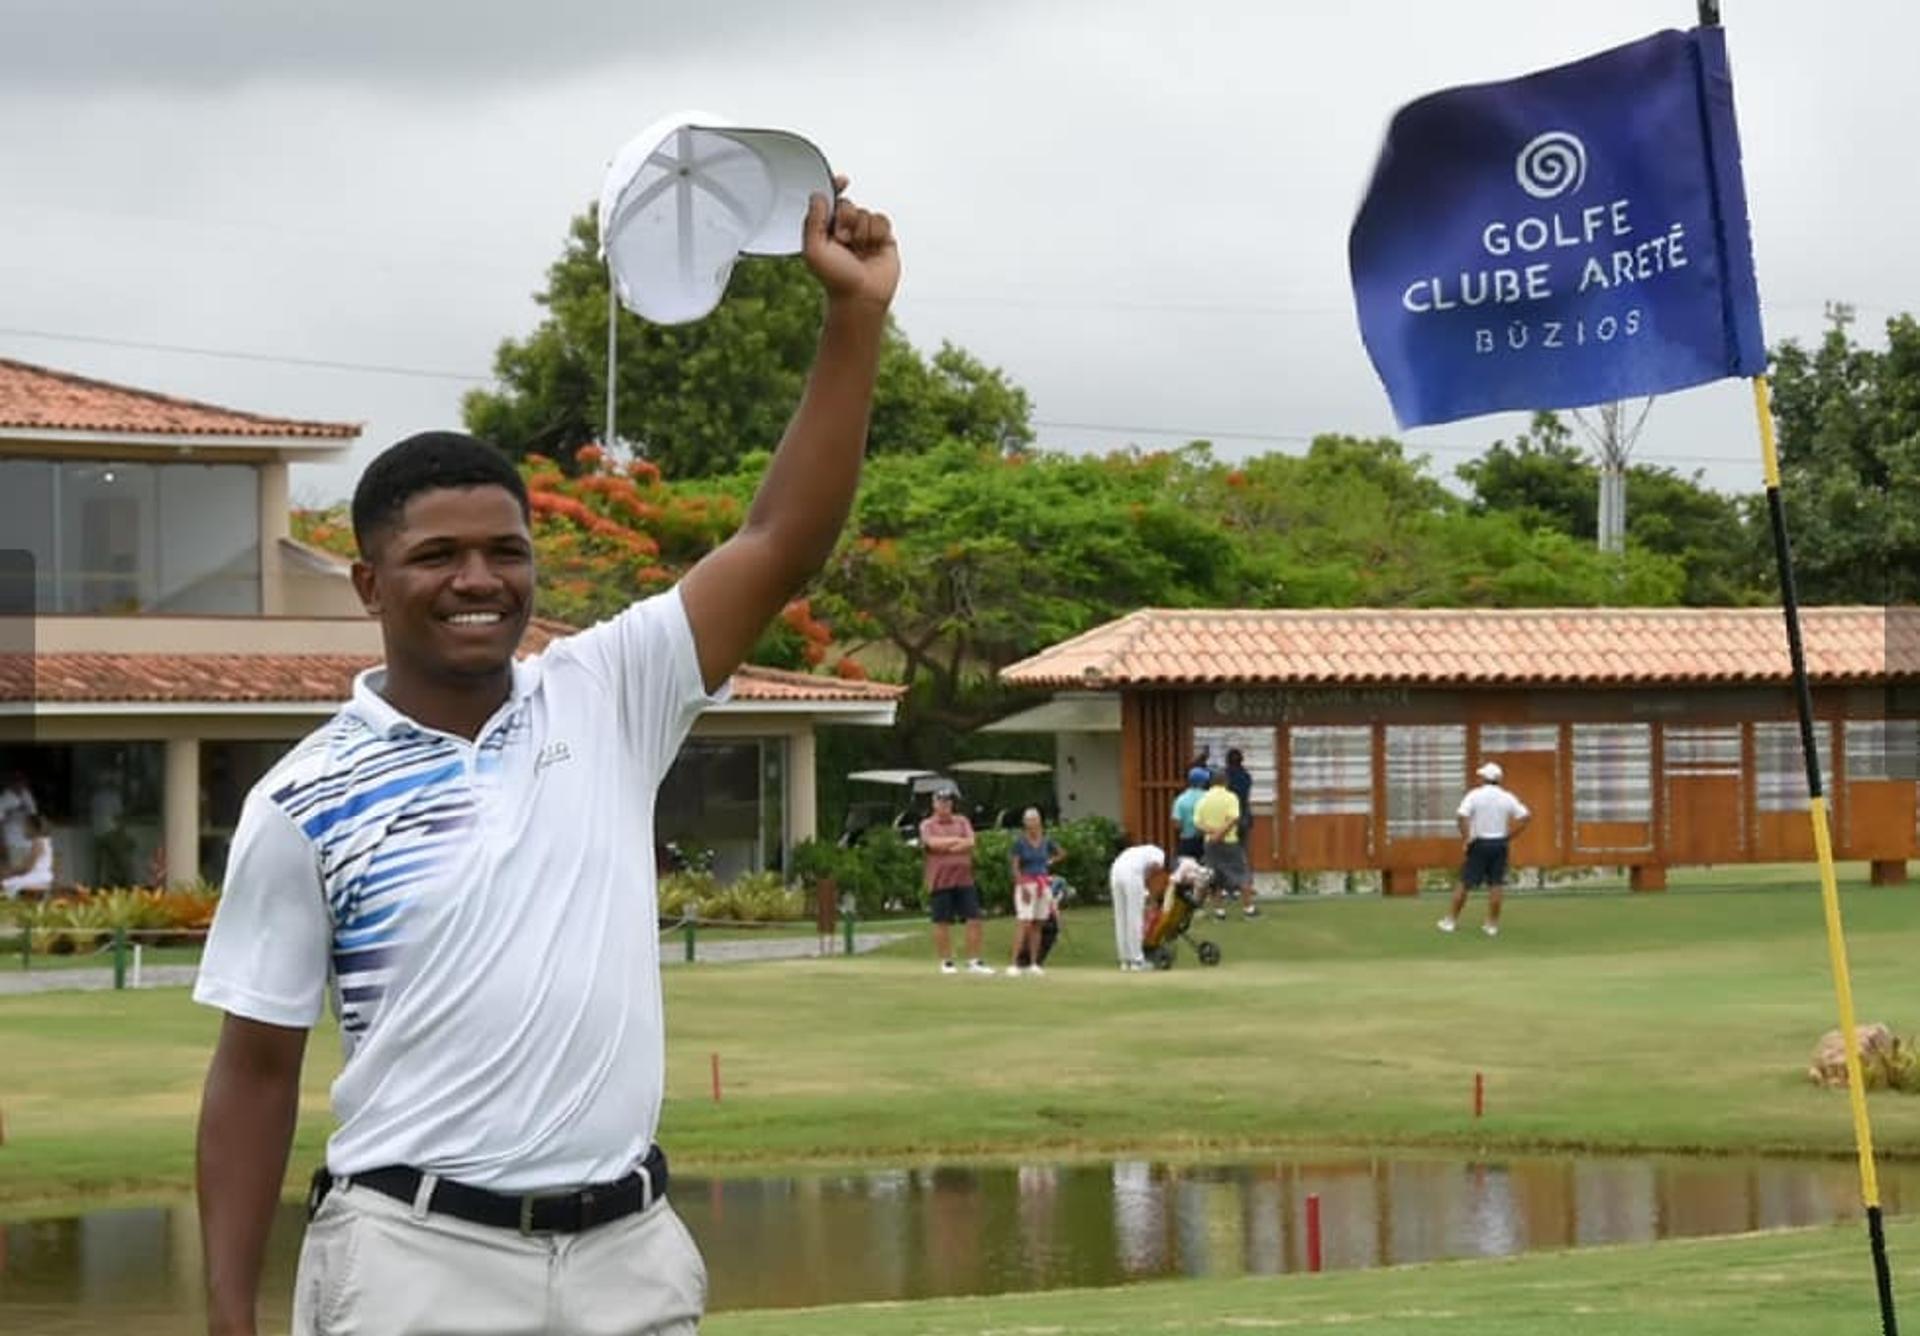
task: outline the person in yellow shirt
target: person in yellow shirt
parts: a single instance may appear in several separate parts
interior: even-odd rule
[[[1210,774],[1210,786],[1195,808],[1194,821],[1204,836],[1204,862],[1212,877],[1212,887],[1223,895],[1239,892],[1244,918],[1251,919],[1259,915],[1254,900],[1254,887],[1245,847],[1240,838],[1241,803],[1229,786],[1225,771],[1217,769]],[[1226,918],[1224,909],[1217,900],[1214,909],[1215,918]]]

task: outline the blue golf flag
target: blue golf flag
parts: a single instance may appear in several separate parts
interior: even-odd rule
[[[1766,360],[1723,28],[1668,32],[1513,81],[1444,90],[1405,106],[1395,117],[1349,238],[1350,265],[1362,337],[1403,428],[1503,410],[1577,407],[1764,372]]]

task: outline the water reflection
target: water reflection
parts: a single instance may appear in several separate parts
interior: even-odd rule
[[[676,1178],[675,1201],[708,1255],[715,1309],[769,1307],[1110,1284],[1159,1276],[1269,1274],[1305,1268],[1307,1197],[1321,1199],[1324,1265],[1349,1268],[1826,1223],[1858,1215],[1852,1163],[1530,1158],[1474,1161],[1355,1157],[1213,1165],[1035,1163],[1013,1167],[945,1167],[735,1180]],[[182,1335],[199,1330],[199,1244],[191,1205],[114,1210],[0,1226],[0,1330],[79,1336],[131,1330]],[[279,1217],[265,1285],[267,1314],[284,1323],[301,1225],[299,1208],[289,1206]],[[1890,1214],[1920,1195],[1920,1168],[1895,1165],[1882,1170],[1882,1194]]]

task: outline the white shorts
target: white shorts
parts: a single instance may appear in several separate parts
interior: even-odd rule
[[[1014,888],[1014,904],[1016,919],[1021,922],[1042,922],[1051,915],[1053,900],[1050,878],[1021,878],[1016,880]]]

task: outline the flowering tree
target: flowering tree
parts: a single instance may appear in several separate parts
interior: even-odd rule
[[[746,512],[740,486],[668,484],[654,463],[641,459],[620,463],[595,443],[575,452],[577,475],[567,476],[550,458],[530,454],[519,466],[528,489],[538,582],[537,605],[541,615],[584,627],[617,612],[635,599],[663,590],[739,526]],[[757,664],[803,670],[824,665],[835,636],[805,598],[790,603],[750,657]],[[294,537],[347,558],[357,554],[345,505],[293,514]],[[844,676],[864,675],[857,663],[836,668]]]

